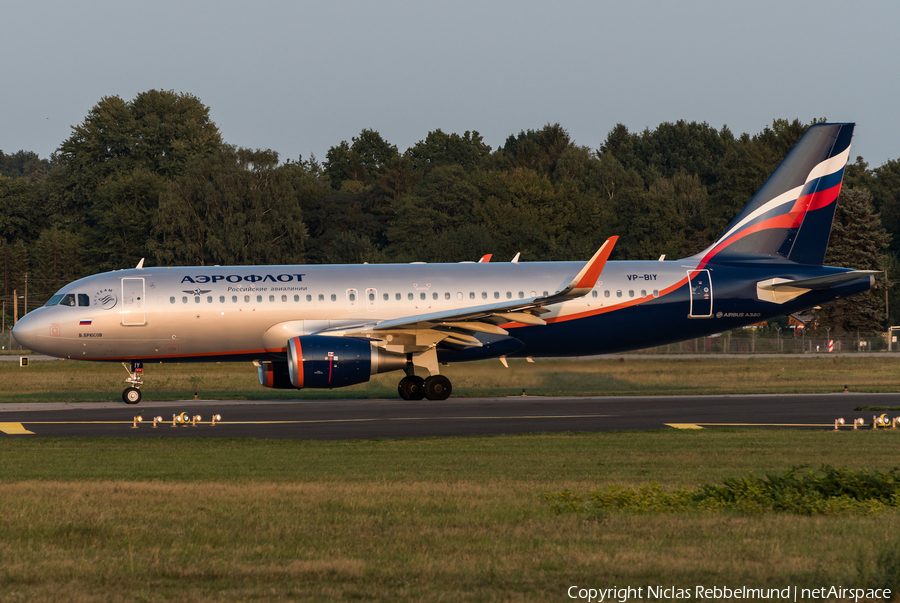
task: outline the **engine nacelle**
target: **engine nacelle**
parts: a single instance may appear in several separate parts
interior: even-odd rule
[[[287,365],[290,382],[295,388],[334,388],[367,382],[371,375],[405,368],[408,360],[404,354],[386,351],[376,346],[368,340],[314,335],[294,337],[288,340],[287,349]]]
[[[296,389],[291,382],[287,362],[259,362],[257,366],[260,384],[265,387],[277,389]]]

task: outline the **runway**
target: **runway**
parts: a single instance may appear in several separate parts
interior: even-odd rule
[[[843,417],[849,426],[856,417],[865,418],[865,429],[871,429],[873,416],[883,412],[853,411],[856,406],[900,406],[900,394],[835,393],[821,394],[678,396],[452,398],[446,401],[357,400],[299,401],[227,401],[193,400],[166,402],[145,401],[133,407],[123,403],[31,404],[0,404],[0,437],[230,437],[325,440],[473,436],[551,432],[643,431],[657,429],[718,429],[732,427],[811,429],[833,430],[835,418]],[[173,424],[173,414],[201,415],[197,426]],[[210,424],[212,414],[222,415],[216,426]],[[140,415],[144,421],[133,428],[133,418]],[[153,417],[161,417],[161,423],[153,429]],[[900,411],[885,413],[891,417],[900,415]]]

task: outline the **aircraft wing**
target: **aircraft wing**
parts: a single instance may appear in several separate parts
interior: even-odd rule
[[[508,332],[498,325],[516,322],[535,326],[547,324],[539,315],[548,312],[547,306],[582,297],[593,289],[618,238],[610,237],[600,248],[570,283],[556,294],[423,314],[387,320],[371,324],[335,329],[322,332],[323,335],[382,337],[391,334],[418,332],[417,342],[450,339],[465,345],[481,346],[480,342],[472,334],[476,332],[504,335]],[[422,331],[431,331],[433,336],[427,337]]]

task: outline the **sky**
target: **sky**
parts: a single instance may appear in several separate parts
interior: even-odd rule
[[[672,1],[494,2],[489,0],[348,2],[157,0],[153,2],[90,0],[4,1],[1,14],[0,151],[28,150],[48,158],[105,95],[128,100],[151,88],[190,93],[206,104],[225,141],[236,146],[277,150],[282,161],[313,155],[323,161],[328,148],[372,128],[402,152],[438,128],[449,134],[475,130],[495,149],[511,134],[559,122],[576,143],[596,150],[618,122],[634,132],[683,119],[755,134],[778,118],[857,122],[851,158],[862,155],[872,168],[900,157],[900,79],[898,75],[900,2],[777,1],[731,2],[691,0]]]

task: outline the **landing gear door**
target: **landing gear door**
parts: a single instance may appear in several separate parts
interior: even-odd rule
[[[145,295],[145,282],[144,278],[122,278],[122,324],[126,326],[138,326],[146,324],[145,315],[145,308],[146,304]]]
[[[689,318],[712,318],[713,292],[709,270],[700,270],[698,271],[689,271],[688,274],[690,293],[690,305]]]

